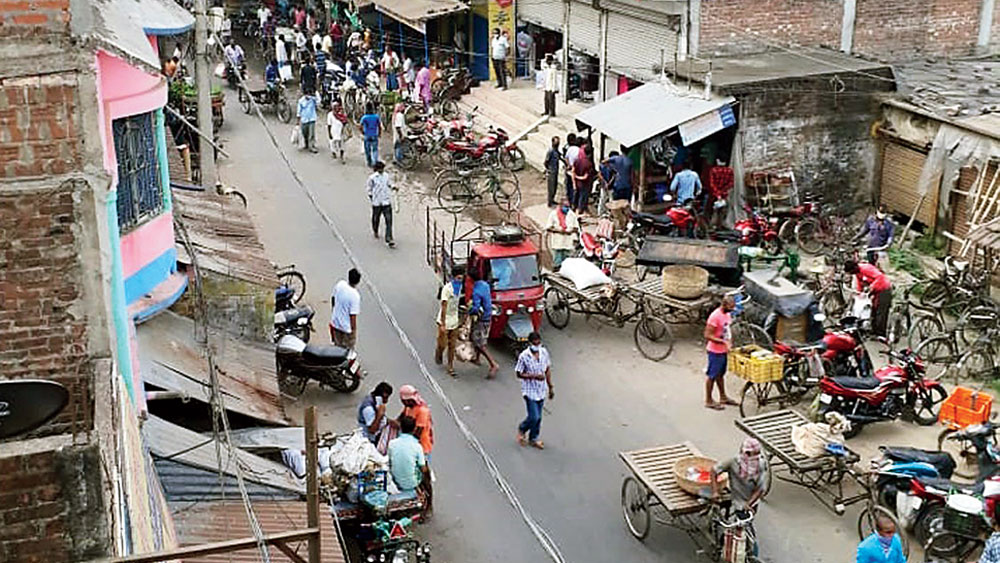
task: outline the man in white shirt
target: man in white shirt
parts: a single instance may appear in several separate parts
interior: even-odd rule
[[[579,230],[579,223],[576,213],[572,210],[569,199],[564,199],[560,206],[550,212],[545,227],[549,240],[549,245],[552,255],[553,268],[558,269],[563,261],[568,257],[574,249],[576,237]]]
[[[505,70],[506,60],[510,46],[507,37],[501,34],[500,28],[495,28],[491,42],[491,59],[492,57],[497,82],[496,87],[502,90],[506,90],[507,86]]]
[[[296,29],[294,38],[296,47],[295,60],[301,62],[303,53],[306,49],[307,43],[308,45],[308,40],[304,32],[300,29]]]
[[[348,119],[344,113],[340,102],[334,102],[332,107],[327,116],[328,135],[329,139],[331,155],[335,158],[339,158],[342,164],[344,161],[343,136],[344,127]]]
[[[285,37],[281,33],[275,41],[275,60],[277,61],[279,69],[288,64],[287,50],[285,44]]]
[[[406,139],[406,122],[404,113],[404,104],[400,103],[395,107],[392,119],[393,139],[394,152],[397,164],[403,160],[403,144]]]
[[[552,117],[556,117],[556,93],[558,89],[559,71],[556,63],[552,54],[546,54],[542,67],[544,94],[544,114]]]
[[[321,49],[328,57],[332,54],[333,50],[334,42],[332,35],[328,34],[324,35],[321,42]]]
[[[266,6],[262,5],[257,11],[257,15],[259,20],[259,25],[262,33],[265,26],[271,15],[271,10]]]
[[[323,39],[317,30],[316,32],[313,33],[311,40],[313,53],[318,52],[322,50],[323,43]]]
[[[565,179],[565,186],[567,197],[573,203],[575,194],[574,189],[574,183],[572,179],[573,168],[576,162],[579,157],[580,151],[579,141],[574,133],[567,134],[567,142],[564,156],[564,160],[566,168]]]
[[[356,288],[361,279],[361,273],[356,269],[352,268],[348,273],[348,279],[338,281],[331,293],[331,320],[330,324],[331,338],[334,344],[346,348],[355,348],[357,339],[357,317],[360,312],[360,294]]]
[[[395,247],[392,232],[392,192],[396,189],[392,186],[389,176],[384,172],[385,164],[381,161],[376,161],[373,167],[374,171],[367,180],[366,191],[372,206],[372,227],[375,238],[379,239],[379,233],[381,218],[385,216],[385,242],[391,248]]]

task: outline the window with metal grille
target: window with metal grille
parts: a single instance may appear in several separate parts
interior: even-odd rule
[[[159,214],[163,208],[162,187],[152,113],[143,114],[114,120],[112,124],[115,149],[118,165],[117,205],[119,229],[123,233],[133,229],[147,219]]]

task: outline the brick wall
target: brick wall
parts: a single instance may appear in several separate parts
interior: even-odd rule
[[[870,200],[872,192],[875,155],[875,146],[870,137],[870,127],[878,115],[880,94],[889,84],[872,78],[843,76],[843,94],[831,93],[829,78],[786,80],[725,92],[736,97],[740,103],[742,120],[738,127],[743,134],[744,166],[746,172],[771,168],[793,169],[800,191],[824,202],[838,206],[851,203],[862,204]]]
[[[34,35],[56,33],[66,30],[70,21],[69,0],[0,0],[0,37],[25,37]]]
[[[108,555],[109,544],[101,485],[102,471],[96,446],[76,446],[26,455],[0,457],[0,560],[22,563],[56,563],[81,561]]]
[[[11,178],[62,174],[80,167],[81,151],[80,127],[78,121],[77,104],[78,88],[76,75],[72,72],[24,78],[0,80],[0,177]]]
[[[699,52],[701,57],[722,56],[763,52],[775,48],[769,45],[839,48],[843,13],[843,0],[706,0],[701,3],[700,36]],[[857,0],[853,53],[880,60],[893,61],[940,55],[960,56],[974,53],[978,29],[980,0]],[[992,29],[1000,27],[999,18]]]

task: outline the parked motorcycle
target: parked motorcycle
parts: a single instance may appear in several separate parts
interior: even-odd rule
[[[738,243],[742,246],[758,246],[763,248],[768,254],[775,255],[779,254],[784,246],[778,232],[779,225],[779,219],[775,217],[767,217],[749,206],[744,204],[744,209],[749,217],[735,221],[733,230],[718,230],[710,233],[710,238],[721,241]]]
[[[866,424],[900,418],[911,418],[920,425],[929,426],[937,421],[940,404],[948,397],[944,387],[937,381],[925,378],[925,363],[909,349],[897,353],[890,349],[884,353],[901,365],[891,364],[876,371],[873,377],[825,377],[820,381],[819,412],[820,416],[830,411],[839,412],[851,422],[851,428],[844,436],[849,438],[857,435]]]
[[[580,248],[578,256],[586,259],[599,267],[606,275],[611,276],[614,274],[616,260],[619,253],[621,242],[613,240],[609,238],[599,237],[585,231],[581,230],[579,237]]]
[[[224,72],[227,83],[231,89],[240,89],[240,96],[244,95],[240,86],[246,79],[246,66],[245,62],[240,62],[237,69],[231,62],[226,62]]]
[[[867,378],[874,376],[873,364],[864,343],[862,328],[854,317],[844,317],[836,329],[824,329],[825,315],[819,311],[819,304],[812,304],[808,310],[807,340],[816,343],[801,346],[785,342],[775,342],[774,352],[786,358],[786,366],[792,360],[798,360],[815,351],[819,353],[825,375],[841,377],[849,376]],[[771,313],[765,320],[763,328],[773,340],[776,335],[777,314]]]

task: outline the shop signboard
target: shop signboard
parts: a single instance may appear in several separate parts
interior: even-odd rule
[[[731,105],[727,104],[720,107],[715,110],[688,121],[679,125],[678,129],[684,146],[689,146],[694,143],[728,127],[735,125],[736,121]]]

